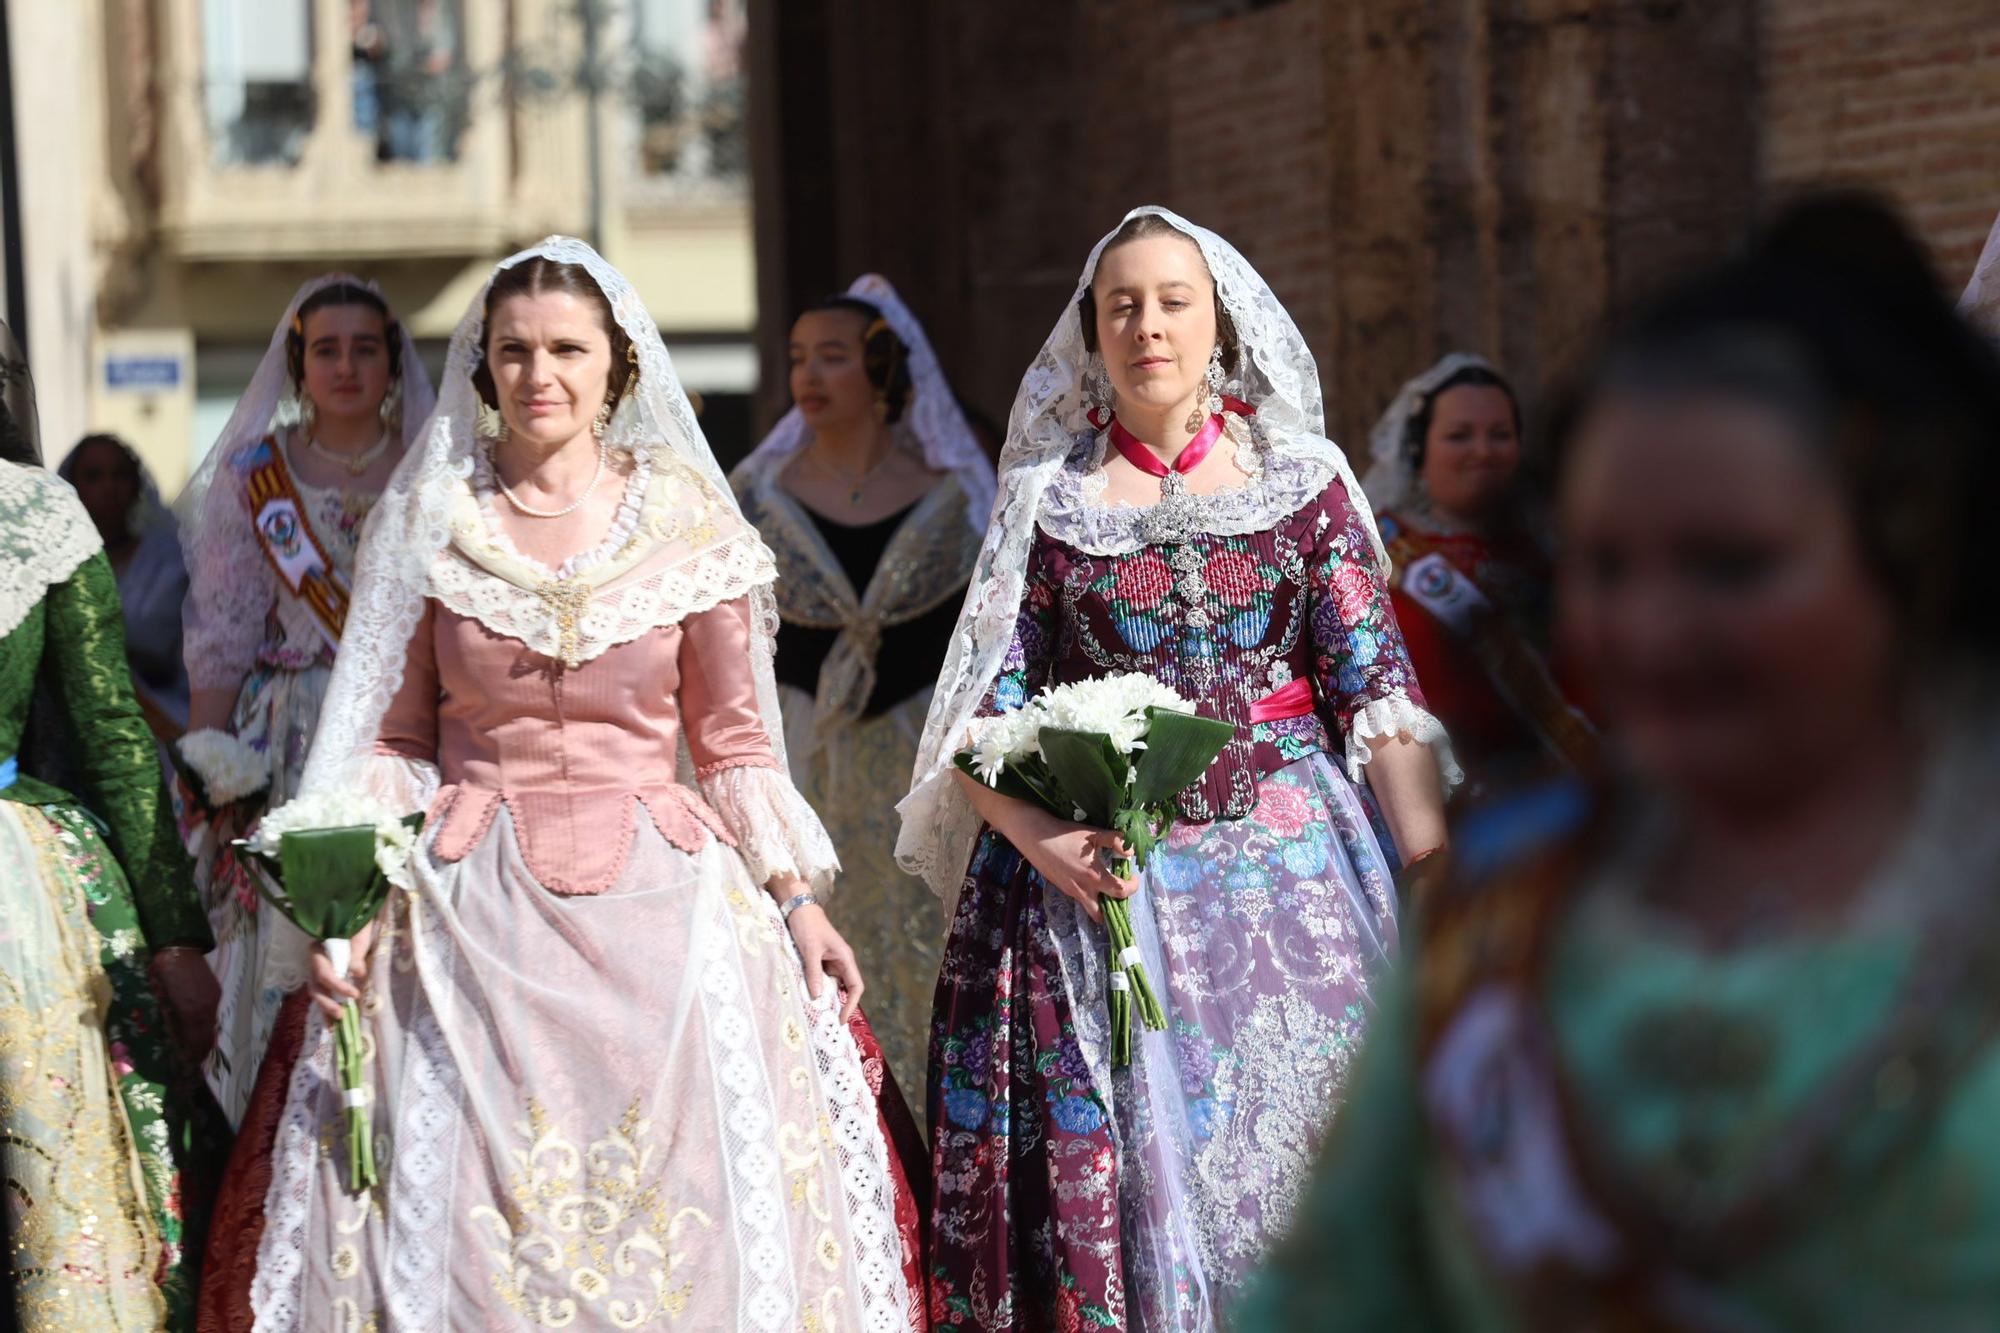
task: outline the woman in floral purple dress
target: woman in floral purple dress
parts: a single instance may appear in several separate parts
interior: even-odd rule
[[[930,1315],[940,1327],[1214,1329],[1255,1260],[1285,1229],[1367,1023],[1374,984],[1396,949],[1395,871],[1443,841],[1442,782],[1454,773],[1401,645],[1371,514],[1340,450],[1325,438],[1316,368],[1293,323],[1249,265],[1222,239],[1157,209],[1139,209],[1096,249],[1064,317],[1026,376],[1011,419],[997,509],[927,726],[898,854],[957,905],[934,1008],[928,1089],[936,1199],[928,1264]],[[1239,730],[1205,778],[1179,796],[1180,821],[1137,879],[1115,879],[1105,865],[1118,839],[1001,796],[951,769],[972,718],[1017,707],[1048,685],[1135,671],[1156,677]],[[1099,893],[1127,898],[1147,971],[1160,985],[1168,1030],[1143,1034],[1128,1068],[1111,1065]]]

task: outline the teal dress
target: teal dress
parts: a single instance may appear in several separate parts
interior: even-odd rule
[[[1462,857],[1484,864],[1474,887],[1447,889],[1425,910],[1418,950],[1395,978],[1298,1228],[1264,1273],[1236,1328],[1561,1333],[1567,1330],[1864,1333],[1954,1333],[2000,1327],[2000,871],[2000,836],[1979,810],[2000,787],[2000,729],[1972,728],[1938,764],[1903,844],[1841,921],[1722,948],[1701,942],[1645,896],[1623,830],[1572,788],[1555,788],[1489,813],[1458,839]]]
[[[201,1165],[188,1109],[199,1094],[196,1076],[172,1057],[146,973],[152,950],[169,944],[209,948],[209,925],[194,896],[189,863],[178,839],[152,739],[130,687],[115,580],[84,510],[68,488],[40,470],[0,462],[0,1110],[16,1316],[24,1329],[99,1330],[189,1326],[200,1261],[192,1168]],[[56,710],[55,735],[83,789],[80,799],[24,771],[18,754],[39,682]]]

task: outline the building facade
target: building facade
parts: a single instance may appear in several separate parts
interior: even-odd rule
[[[308,276],[338,268],[378,280],[437,373],[445,340],[495,259],[555,231],[592,237],[641,289],[723,454],[744,448],[757,363],[751,343],[755,295],[741,55],[745,22],[741,0],[119,0],[59,5],[8,3],[30,342],[50,457],[86,430],[112,429],[137,444],[170,495],[208,448],[246,383],[291,292]]]

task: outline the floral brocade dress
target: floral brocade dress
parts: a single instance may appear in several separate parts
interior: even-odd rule
[[[170,945],[207,947],[207,932],[177,840],[150,733],[130,688],[114,576],[84,509],[68,487],[39,471],[0,462],[0,1171],[4,1171],[9,1246],[6,1327],[80,1333],[185,1327],[191,1311],[207,1183],[186,1173],[196,1141],[187,1112],[194,1075],[169,1054],[165,1025],[146,976],[150,950]],[[19,753],[39,679],[60,716],[59,736],[88,803],[30,774]]]
[[[929,1084],[936,1199],[929,1273],[931,1318],[938,1327],[1180,1329],[1214,1328],[1260,1254],[1286,1230],[1370,1019],[1373,989],[1396,950],[1395,858],[1358,786],[1368,735],[1432,730],[1365,528],[1338,479],[1280,523],[1238,536],[1191,529],[1116,556],[1096,556],[1038,530],[1013,642],[986,708],[1011,710],[1048,685],[1120,673],[1148,673],[1239,730],[1201,782],[1180,795],[1180,821],[1155,853],[1131,902],[1134,927],[1167,1016],[1168,1031],[1144,1033],[1128,1069],[1109,1065],[1105,935],[993,830],[981,830],[957,907],[936,997]]]
[[[263,812],[295,796],[332,671],[337,638],[318,611],[280,579],[258,537],[250,494],[252,474],[273,461],[290,470],[281,436],[238,447],[207,495],[200,518],[199,556],[191,570],[184,650],[193,688],[240,687],[229,730],[269,760],[271,782],[260,803],[238,821],[207,829],[196,844],[203,895],[218,943],[211,961],[223,988],[217,1046],[204,1071],[232,1125],[241,1122],[287,991],[267,983],[262,971],[271,924],[251,882],[226,844]],[[351,581],[363,523],[379,497],[377,491],[308,485],[291,476],[309,536],[341,579]]]

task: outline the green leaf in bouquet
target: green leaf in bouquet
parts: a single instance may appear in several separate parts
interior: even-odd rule
[[[1022,765],[1009,765],[1002,770],[993,784],[987,784],[975,765],[969,752],[962,752],[954,758],[954,764],[960,771],[1005,796],[1035,804],[1049,805],[1043,794]]]
[[[1138,753],[1137,774],[1131,799],[1135,805],[1154,806],[1170,802],[1184,789],[1199,780],[1236,733],[1232,723],[1173,710],[1150,707],[1146,748]]]
[[[1155,813],[1146,807],[1134,806],[1119,811],[1114,826],[1131,850],[1134,864],[1143,870],[1158,842]]]
[[[375,861],[376,837],[373,825],[288,832],[281,837],[278,859],[282,898],[266,890],[266,896],[314,939],[347,939],[376,914],[390,887]]]
[[[315,939],[349,939],[376,916],[391,887],[376,861],[376,836],[372,825],[287,832],[281,837],[278,858],[261,858],[270,873],[259,876],[262,895]],[[425,817],[415,813],[400,821],[414,833],[420,831]]]
[[[1084,822],[1108,828],[1115,811],[1125,803],[1125,784],[1122,758],[1114,767],[1109,739],[1104,733],[1070,731],[1044,727],[1040,733],[1040,749],[1061,796],[1084,811]]]

